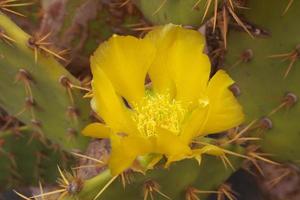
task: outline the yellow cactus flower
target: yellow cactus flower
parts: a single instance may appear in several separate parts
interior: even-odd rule
[[[204,37],[197,31],[185,29],[179,26],[169,24],[165,26],[157,27],[141,39],[130,36],[121,36],[115,35],[106,42],[102,43],[91,57],[91,67],[93,76],[92,87],[93,97],[91,103],[93,109],[103,119],[105,123],[94,123],[87,126],[83,131],[83,135],[99,138],[110,138],[112,150],[109,165],[111,172],[115,175],[121,173],[132,165],[137,158],[144,155],[155,155],[151,165],[157,163],[163,155],[167,158],[167,165],[175,161],[194,157],[199,159],[202,153],[209,153],[215,155],[221,152],[211,146],[204,147],[200,149],[192,149],[190,145],[193,139],[226,130],[238,125],[243,121],[244,117],[241,106],[228,88],[234,81],[221,69],[209,80],[211,67],[208,56],[203,53],[204,43]]]

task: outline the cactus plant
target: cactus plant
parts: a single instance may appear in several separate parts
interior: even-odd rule
[[[291,188],[282,193],[280,189],[298,169],[294,166],[292,171],[288,163],[300,164],[300,150],[297,144],[299,139],[297,118],[300,112],[297,101],[300,94],[298,86],[299,32],[296,21],[299,16],[300,3],[295,1],[266,0],[261,2],[253,0],[242,1],[236,0],[171,0],[111,0],[107,1],[87,0],[62,1],[56,0],[42,0],[43,12],[37,13],[40,5],[36,4],[33,8],[14,8],[9,12],[4,5],[15,1],[0,0],[0,12],[15,14],[26,13],[30,15],[28,19],[13,18],[19,25],[34,24],[34,28],[28,31],[35,32],[39,18],[43,14],[40,30],[32,36],[27,35],[2,13],[0,13],[0,105],[9,113],[8,117],[18,121],[15,127],[0,120],[0,149],[2,153],[0,157],[0,181],[18,177],[16,182],[9,182],[1,187],[9,187],[27,184],[37,185],[37,178],[45,180],[47,186],[59,172],[59,184],[53,191],[48,188],[36,190],[28,197],[17,192],[22,199],[64,199],[68,200],[115,199],[182,199],[189,200],[206,199],[208,190],[216,195],[215,199],[233,199],[238,196],[228,184],[227,179],[236,169],[248,167],[257,169],[260,174],[270,173],[258,159],[269,163],[272,167],[283,171],[282,175],[272,174],[265,179],[261,189],[272,188],[264,192],[273,198],[284,199],[297,199],[297,195],[291,195],[289,191],[298,191],[297,185],[289,184]],[[173,162],[168,169],[162,168],[169,156],[166,151],[163,159],[153,169],[144,171],[152,155],[138,157],[132,164],[130,169],[122,172],[114,170],[109,159],[110,151],[115,152],[115,143],[110,147],[108,140],[112,140],[112,133],[100,135],[110,138],[92,143],[84,155],[73,149],[84,151],[89,140],[78,134],[90,120],[89,102],[81,97],[85,94],[76,89],[91,90],[80,86],[81,84],[73,75],[89,81],[88,58],[99,44],[114,33],[139,35],[128,27],[139,27],[135,30],[146,31],[152,29],[152,25],[172,23],[196,27],[203,25],[203,20],[210,19],[206,28],[207,48],[213,64],[212,75],[219,68],[224,68],[237,83],[230,88],[238,97],[246,113],[247,121],[241,128],[236,128],[210,138],[204,137],[190,143],[188,148],[208,146],[216,148],[221,147],[223,152],[215,157],[204,155],[200,166],[195,161],[187,160]],[[57,148],[68,151],[81,158],[71,174],[60,169],[54,174],[54,168],[63,158],[52,152]],[[122,90],[128,77],[122,79],[118,70],[108,76],[120,75],[118,80],[110,80],[117,91],[117,95],[126,95],[122,102],[131,113],[140,107],[132,103],[131,96]],[[91,112],[103,125],[109,118],[96,108],[106,103],[98,95],[98,105],[93,107],[103,119]],[[59,48],[70,48],[70,61],[61,55]],[[39,157],[29,156],[41,152],[46,152],[48,158],[39,163]],[[44,165],[48,165],[46,175],[40,172]],[[136,5],[147,20],[143,18],[133,5]],[[96,62],[107,62],[106,58],[101,57]],[[181,55],[188,51],[191,56],[194,52],[187,48]],[[107,73],[114,68],[110,67],[102,70]],[[128,135],[122,133],[115,136],[122,138]],[[147,84],[152,77],[151,73],[146,79]],[[192,157],[189,152],[182,157]],[[23,134],[14,134],[15,129]],[[33,138],[32,142],[27,145],[29,138]],[[15,155],[15,161],[8,155]],[[224,168],[222,161],[226,164],[228,169]],[[285,163],[281,167],[276,162]],[[68,171],[70,166],[62,166]],[[97,81],[100,84],[104,76]],[[265,154],[273,157],[264,158]],[[9,171],[10,165],[15,170]],[[177,67],[178,62],[171,65]],[[242,157],[247,160],[242,163]],[[180,91],[182,95],[187,91]]]
[[[203,161],[203,165],[199,166],[197,162],[193,161],[182,161],[171,166],[170,169],[156,169],[150,172],[148,172],[144,175],[139,173],[129,174],[129,176],[132,176],[132,181],[123,189],[121,181],[117,180],[104,191],[98,199],[109,199],[111,200],[123,198],[134,199],[150,199],[150,195],[155,197],[155,199],[172,199],[176,200],[187,199],[193,199],[193,195],[203,198],[208,195],[207,191],[217,190],[219,186],[223,184],[233,171],[229,168],[226,169],[220,160],[207,155]],[[79,198],[88,200],[93,199],[100,190],[112,177],[108,176],[106,170],[98,176],[86,181],[83,190],[78,195]],[[236,169],[241,163],[241,158],[230,156],[231,161]],[[151,184],[157,184],[156,188],[144,188],[147,187],[151,187]],[[198,193],[197,194],[196,190],[203,191]],[[148,198],[145,197],[149,191]],[[191,190],[195,189],[195,191]]]
[[[17,129],[15,134],[12,130],[0,131],[1,142],[0,165],[1,172],[0,175],[0,190],[12,187],[37,184],[37,181],[53,183],[57,180],[54,178],[58,176],[57,168],[57,164],[65,166],[68,161],[66,156],[61,156],[60,151],[54,151],[50,146],[46,147],[43,140],[43,142],[31,135],[31,131],[24,127]]]
[[[58,63],[48,51],[53,52],[44,46],[46,36],[29,36],[19,28],[2,13],[0,13],[1,38],[0,47],[1,58],[0,62],[1,68],[1,81],[0,86],[1,92],[0,103],[11,115],[16,117],[33,128],[41,134],[66,149],[81,149],[85,147],[87,143],[87,139],[78,134],[82,128],[89,120],[88,102],[82,99],[82,94],[76,90],[72,89],[72,85],[80,85],[80,83]],[[61,58],[57,53],[51,53]]]
[[[125,172],[120,178],[113,177],[108,169],[102,170],[97,176],[87,179],[78,175],[78,171],[71,176],[61,171],[61,182],[60,187],[55,190],[43,193],[39,192],[31,195],[34,199],[43,196],[52,199],[60,198],[69,200],[76,199],[88,200],[93,199],[111,199],[111,200],[123,198],[136,199],[146,199],[155,197],[155,199],[194,199],[199,197],[204,198],[213,193],[217,193],[220,197],[225,195],[223,186],[230,174],[241,165],[242,158],[240,158],[233,155],[228,157],[231,163],[231,167],[225,165],[218,159],[211,156],[204,156],[203,161],[203,165],[199,166],[197,162],[189,160],[179,162],[174,164],[168,169],[163,169],[161,165],[155,169],[144,174],[139,172],[129,171]],[[243,153],[243,149],[237,146],[228,146],[228,150]],[[230,193],[230,191],[225,191]]]
[[[146,18],[155,24],[165,24],[170,23],[186,25],[198,26],[203,23],[204,18],[208,18],[214,13],[214,9],[217,9],[218,1],[214,1],[214,4],[210,1],[188,0],[177,0],[173,1],[161,0],[155,0],[151,1],[143,0],[135,0],[134,2],[143,13]]]
[[[300,33],[295,19],[299,16],[299,2],[294,2],[287,12],[283,14],[286,6],[286,2],[277,0],[277,1],[266,0],[262,2],[250,0],[247,5],[251,9],[242,11],[245,20],[252,25],[252,31],[257,33],[256,38],[252,39],[248,35],[241,31],[231,30],[228,36],[228,51],[225,56],[225,67],[235,79],[240,91],[239,99],[244,107],[249,122],[255,119],[262,119],[267,123],[268,129],[253,131],[263,139],[258,143],[264,152],[272,154],[274,159],[284,162],[292,162],[297,163],[300,158],[300,149],[296,142],[300,140],[299,133],[300,126],[297,120],[299,118],[300,106],[296,102],[300,94],[298,85],[299,75],[299,35]],[[273,12],[264,12],[271,8]]]

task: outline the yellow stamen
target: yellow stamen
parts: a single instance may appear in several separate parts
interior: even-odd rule
[[[180,131],[180,126],[186,113],[186,109],[184,109],[181,103],[175,100],[169,100],[171,99],[169,95],[155,94],[157,95],[148,95],[143,99],[141,104],[135,106],[135,112],[133,116],[134,120],[137,124],[138,129],[143,136],[147,137],[156,135],[156,129],[161,128],[166,129],[172,132],[176,135],[179,135]]]

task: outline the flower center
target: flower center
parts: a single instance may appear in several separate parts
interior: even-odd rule
[[[153,94],[149,94],[144,97],[140,105],[135,106],[135,112],[133,118],[137,125],[139,131],[144,137],[155,136],[157,133],[157,128],[163,128],[168,130],[172,132],[176,135],[179,135],[180,133],[181,124],[183,120],[187,110],[183,108],[182,104],[174,99],[170,100],[170,95]]]

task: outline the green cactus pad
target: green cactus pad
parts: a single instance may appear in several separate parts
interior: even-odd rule
[[[81,136],[80,132],[85,125],[89,122],[89,101],[82,98],[83,94],[77,90],[72,89],[68,90],[62,80],[66,80],[75,85],[81,84],[50,55],[45,52],[38,51],[37,61],[36,63],[33,49],[29,44],[30,37],[6,17],[4,14],[0,13],[0,31],[14,41],[9,41],[1,36],[0,43],[0,105],[11,115],[16,117],[24,123],[32,126],[37,131],[61,146],[65,149],[73,149],[75,148],[82,149],[86,146],[88,139]]]
[[[154,24],[164,24],[171,23],[185,25],[190,25],[197,26],[201,25],[203,21],[202,19],[205,14],[207,1],[191,0],[150,0],[152,1],[146,0],[136,0],[135,2],[138,7],[142,12],[146,18]],[[214,8],[214,2],[209,7],[207,13],[206,18],[212,16]]]
[[[256,130],[254,134],[259,134],[262,139],[259,143],[263,151],[272,154],[274,159],[281,161],[299,162],[300,158],[300,125],[299,121],[300,115],[300,104],[291,105],[284,99],[289,92],[292,101],[300,97],[300,70],[299,53],[296,48],[300,43],[300,31],[297,20],[300,16],[300,1],[294,1],[289,10],[283,14],[288,2],[279,0],[270,0],[260,1],[250,0],[247,5],[250,9],[245,10],[241,13],[245,20],[255,27],[252,30],[256,38],[252,39],[248,34],[241,31],[231,30],[228,36],[228,51],[226,55],[225,67],[236,82],[240,90],[239,100],[243,106],[249,122],[255,119],[259,119],[266,116],[270,118],[272,122],[272,127],[267,131]],[[291,61],[285,57],[275,56],[274,55],[289,53],[292,52],[297,55],[294,63],[289,73],[285,79],[284,75]]]
[[[63,165],[68,161],[62,159],[59,151],[55,152],[52,148],[46,147],[44,143],[35,138],[30,131],[26,130],[21,130],[17,133],[14,133],[10,130],[0,132],[1,141],[0,152],[0,190],[6,188],[10,188],[20,186],[37,185],[38,181],[50,183],[54,183],[56,181],[55,179],[58,175],[57,169],[57,165]]]

